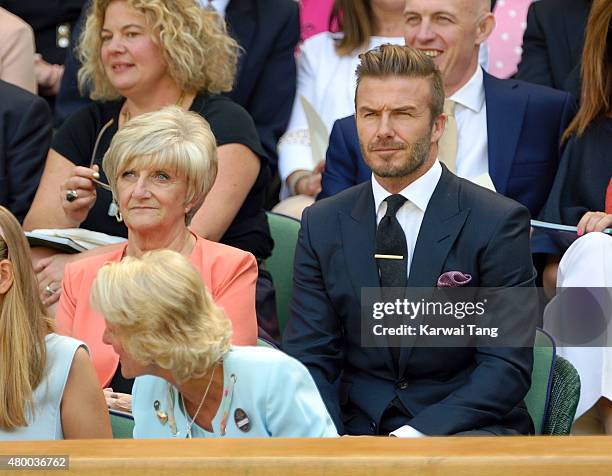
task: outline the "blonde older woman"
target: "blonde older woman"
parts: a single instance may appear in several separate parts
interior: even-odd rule
[[[5,208],[0,206],[0,323],[0,436],[0,440],[47,440],[77,438],[111,438],[111,428],[104,400],[85,346],[78,340],[55,334],[53,324],[38,296],[36,280],[32,269],[28,245],[17,219]]]
[[[234,347],[230,345],[231,325],[220,308],[213,303],[197,272],[184,257],[175,252],[164,250],[147,253],[139,259],[127,258],[121,262],[108,264],[99,270],[92,291],[92,304],[106,319],[105,342],[112,346],[120,357],[124,377],[137,377],[134,389],[133,412],[135,420],[134,438],[192,437],[313,437],[337,436],[336,430],[310,374],[302,364],[278,350],[259,347]]]
[[[54,137],[38,192],[24,223],[25,228],[82,228],[127,238],[128,229],[116,219],[111,192],[97,187],[93,181],[112,138],[129,120],[169,105],[196,112],[208,121],[219,145],[219,169],[217,179],[203,206],[193,218],[192,228],[200,236],[251,252],[259,261],[268,257],[273,246],[263,206],[264,196],[269,177],[268,165],[252,120],[245,110],[227,98],[217,94],[232,89],[239,46],[226,32],[216,13],[202,8],[195,0],[93,0],[79,46],[83,66],[79,73],[80,85],[90,84],[92,99],[97,101],[74,114],[65,122]],[[57,254],[41,259],[50,252],[36,251],[39,287],[47,305],[57,300],[64,264],[77,257]],[[101,172],[100,180],[105,182],[107,177]]]
[[[255,285],[257,277],[257,263],[252,255],[239,249],[204,239],[187,228],[215,181],[217,162],[215,139],[206,121],[197,114],[185,111],[174,105],[158,111],[141,115],[130,120],[114,137],[104,158],[103,167],[116,201],[117,213],[128,228],[128,241],[124,244],[104,249],[104,253],[71,263],[66,268],[63,283],[63,289],[56,317],[60,332],[82,339],[92,351],[93,361],[101,384],[112,387],[117,392],[130,393],[132,381],[125,381],[118,370],[119,358],[112,348],[102,342],[104,323],[101,316],[93,312],[89,305],[91,286],[98,269],[107,262],[118,261],[129,255],[137,257],[150,250],[170,249],[185,255],[200,272],[200,278],[211,291],[214,299],[225,310],[234,327],[234,344],[253,345],[258,337],[255,310]]]

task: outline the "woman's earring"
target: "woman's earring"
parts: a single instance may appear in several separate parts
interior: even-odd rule
[[[113,216],[116,218],[117,222],[122,222],[123,218],[120,211],[116,201],[113,199],[109,207],[108,214],[109,216]]]

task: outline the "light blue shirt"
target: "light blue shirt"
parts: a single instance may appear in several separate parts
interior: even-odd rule
[[[84,343],[72,338],[55,334],[48,334],[45,339],[47,354],[46,368],[44,377],[33,393],[33,412],[27,412],[28,426],[9,432],[0,430],[0,440],[63,440],[63,432],[61,422],[61,404],[65,387],[76,351],[80,347],[86,348]]]
[[[307,369],[298,361],[277,350],[263,347],[242,347],[233,347],[223,359],[224,389],[228,389],[231,379],[235,381],[228,413],[225,436],[221,434],[221,422],[223,410],[223,400],[212,422],[213,432],[209,432],[193,424],[191,432],[193,438],[216,437],[338,437],[335,426]],[[191,417],[186,417],[183,411],[179,391],[162,378],[151,376],[142,376],[135,380],[133,391],[134,438],[185,438]],[[176,424],[176,435],[171,428],[172,416]],[[250,428],[245,432],[244,419],[245,414]],[[169,417],[166,422],[159,416],[164,413]]]

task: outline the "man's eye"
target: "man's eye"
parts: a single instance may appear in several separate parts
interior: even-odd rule
[[[451,18],[444,16],[438,16],[437,19],[438,22],[441,23],[450,23],[452,22]]]
[[[125,178],[134,177],[135,175],[134,171],[130,170],[125,170],[121,175],[122,178]]]

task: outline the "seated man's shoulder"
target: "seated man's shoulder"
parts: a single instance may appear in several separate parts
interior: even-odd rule
[[[572,97],[568,92],[556,89],[546,86],[532,83],[516,79],[502,79],[494,78],[494,81],[497,81],[504,85],[513,90],[518,94],[529,96],[529,100],[535,103],[539,106],[545,104],[556,104],[563,105]]]
[[[459,178],[461,186],[460,191],[460,205],[464,205],[470,208],[472,214],[480,222],[491,224],[497,221],[497,218],[501,219],[513,213],[525,214],[529,216],[528,208],[518,202],[499,193],[490,190],[475,184],[468,180]]]
[[[310,216],[318,219],[336,217],[339,212],[350,212],[356,204],[356,200],[369,191],[371,192],[371,182],[367,181],[344,190],[334,195],[317,201],[305,210]]]
[[[47,104],[45,100],[38,96],[33,94],[28,91],[10,83],[0,80],[0,107],[5,110],[14,110],[22,113],[34,103],[41,105],[44,108]],[[48,107],[45,108],[50,111]]]

